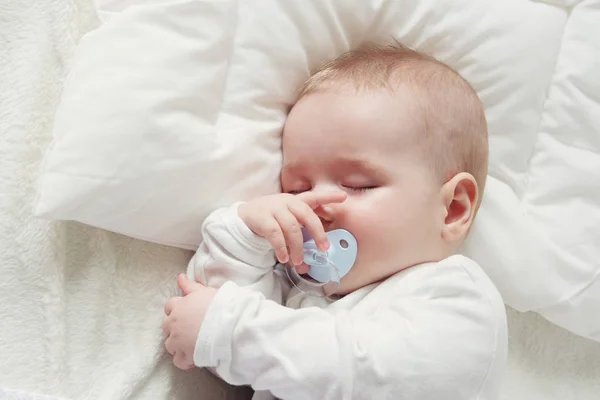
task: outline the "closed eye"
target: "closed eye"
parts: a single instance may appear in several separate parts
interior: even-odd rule
[[[294,195],[297,195],[305,192],[310,190],[311,189],[307,189],[305,190],[291,190],[286,192],[286,193]]]
[[[355,192],[365,192],[369,190],[375,189],[378,187],[376,186],[350,186],[346,185],[342,187]]]

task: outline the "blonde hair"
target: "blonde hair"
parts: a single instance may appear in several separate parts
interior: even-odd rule
[[[478,186],[480,201],[484,190],[487,173],[488,157],[488,139],[487,126],[483,106],[471,85],[454,70],[431,56],[408,48],[399,44],[388,46],[369,45],[346,53],[322,66],[317,72],[310,77],[300,89],[299,98],[303,97],[315,92],[324,91],[340,85],[351,85],[358,91],[384,89],[395,92],[402,88],[408,88],[414,92],[414,100],[417,106],[422,112],[424,130],[418,139],[430,160],[437,175],[443,183],[459,172],[467,172],[474,176]]]

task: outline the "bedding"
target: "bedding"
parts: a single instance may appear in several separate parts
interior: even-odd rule
[[[52,146],[48,150],[40,180],[36,215],[53,220],[73,220],[149,241],[191,249],[199,245],[201,221],[215,208],[278,190],[281,129],[298,85],[323,62],[366,41],[385,42],[392,38],[432,54],[459,71],[477,90],[486,108],[490,135],[490,172],[482,207],[469,240],[461,251],[484,267],[501,292],[506,303],[519,311],[536,311],[549,320],[584,337],[600,340],[600,220],[600,51],[599,0],[574,2],[482,1],[338,1],[307,0],[300,2],[275,0],[237,1],[178,0],[143,3],[101,2],[103,25],[83,37],[69,63],[70,72],[55,117]]]
[[[190,373],[176,370],[164,350],[161,328],[164,301],[178,291],[173,281],[178,273],[185,270],[190,254],[184,250],[147,243],[75,223],[49,222],[34,218],[32,212],[43,151],[51,140],[51,127],[69,64],[77,43],[84,33],[97,27],[99,22],[92,2],[85,0],[53,0],[33,3],[11,0],[0,2],[0,399],[17,400],[54,400],[48,396],[56,396],[63,400],[95,399],[102,400],[192,399],[227,400],[250,398],[250,391],[244,388],[232,388],[206,371],[198,369]]]
[[[0,4],[0,398],[34,400],[55,396],[65,400],[88,399],[211,399],[249,399],[251,394],[245,388],[233,388],[201,370],[184,372],[174,369],[163,349],[160,333],[163,302],[176,291],[174,276],[185,269],[192,252],[139,240],[77,222],[47,221],[33,217],[43,155],[53,140],[52,129],[58,104],[81,37],[100,26],[99,17],[109,20],[119,15],[121,5],[131,6],[132,1],[114,2],[110,13],[103,11],[103,3],[94,4],[88,0],[50,0],[36,3],[8,0]],[[531,312],[521,313],[509,307],[510,351],[502,400],[596,400],[600,389],[600,344],[569,332]],[[574,126],[586,127],[595,117],[590,114],[591,121],[573,119]],[[553,6],[535,4],[531,7],[558,7],[558,15],[569,14],[562,11],[563,3]],[[590,94],[597,81],[588,79]],[[587,38],[575,38],[575,42],[586,43]]]

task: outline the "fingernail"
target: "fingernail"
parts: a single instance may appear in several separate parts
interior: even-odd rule
[[[307,264],[303,263],[298,266],[297,271],[298,273],[303,274],[308,272],[310,268]]]

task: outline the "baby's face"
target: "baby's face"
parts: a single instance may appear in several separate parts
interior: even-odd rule
[[[303,97],[293,108],[286,123],[283,139],[283,152],[284,164],[281,177],[282,191],[294,193],[309,191],[344,190],[348,195],[346,202],[316,209],[326,230],[346,229],[356,237],[358,244],[358,255],[355,265],[342,280],[338,293],[344,294],[385,278],[403,269],[419,263],[443,259],[441,232],[445,216],[445,209],[441,194],[441,186],[430,166],[424,159],[425,153],[419,147],[415,137],[425,129],[421,117],[411,103],[410,94],[392,96],[385,91],[358,94],[352,90],[316,92]]]

